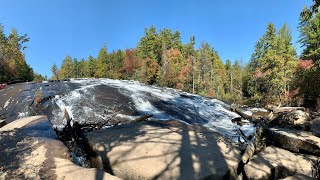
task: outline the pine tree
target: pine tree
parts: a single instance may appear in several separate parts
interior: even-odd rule
[[[218,98],[223,98],[225,94],[224,88],[224,84],[226,80],[226,73],[225,68],[217,52],[207,43],[202,43],[200,48],[197,53],[198,68],[196,69],[199,69],[198,77],[196,83],[198,87],[198,93]]]
[[[273,24],[269,22],[266,32],[261,39],[260,38],[255,47],[255,51],[252,55],[252,58],[247,68],[248,72],[244,80],[245,88],[245,94],[256,97],[261,98],[263,97],[265,103],[269,103],[271,101],[284,101],[286,100],[284,95],[286,95],[290,89],[290,82],[293,76],[293,72],[296,65],[295,55],[296,55],[295,49],[293,48],[291,43],[292,39],[291,34],[289,28],[285,25],[280,29],[278,33],[276,31]]]
[[[72,70],[73,72],[72,66],[73,62],[72,61],[72,57],[69,55],[67,55],[64,59],[62,64],[61,67],[60,71],[61,75],[61,78],[69,78],[73,77],[73,73]]]
[[[59,74],[58,69],[56,64],[54,63],[51,68],[51,70],[56,79],[59,80]]]
[[[103,47],[100,51],[98,55],[97,62],[97,71],[95,73],[95,77],[100,77],[98,78],[106,77],[107,73],[106,70],[107,72],[107,63],[108,57],[107,48],[105,47]]]
[[[86,76],[91,78],[94,77],[95,77],[96,67],[96,60],[90,55],[89,54],[88,60],[86,64]]]
[[[300,24],[299,29],[301,35],[300,38],[299,42],[301,43],[304,48],[302,52],[302,58],[305,59],[311,59],[315,61],[319,60],[320,58],[320,42],[319,44],[320,36],[320,25],[319,27],[320,21],[320,13],[316,13],[311,19],[302,18],[301,16],[300,20]]]
[[[299,42],[302,44],[303,50],[301,55],[301,59],[299,63],[299,69],[296,75],[295,83],[295,87],[300,90],[300,94],[304,99],[304,105],[311,106],[315,106],[320,107],[320,92],[319,88],[320,80],[320,45],[319,41],[320,37],[320,26],[319,28],[320,20],[320,12],[311,12],[310,15],[306,17],[302,15],[300,18],[300,24],[299,28],[300,34],[300,38]],[[306,66],[303,64],[309,64]],[[320,111],[320,109],[317,110]]]
[[[78,63],[79,72],[79,76],[80,78],[84,78],[87,77],[86,74],[86,61],[82,58]]]
[[[71,75],[72,73],[71,77],[75,78],[79,78],[80,74],[79,63],[77,59],[75,57],[73,60],[71,70],[72,68],[72,71]]]
[[[142,37],[138,45],[138,54],[141,59],[147,59],[147,58],[156,60],[159,64],[161,60],[161,42],[158,34],[155,27],[153,26],[152,26],[148,29],[147,27],[145,30],[145,36]]]

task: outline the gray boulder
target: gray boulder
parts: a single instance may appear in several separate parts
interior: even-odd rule
[[[319,117],[311,121],[310,122],[310,131],[316,135],[316,136],[320,137],[320,117]]]
[[[304,131],[291,129],[279,128],[271,128],[267,130],[267,143],[271,144],[275,146],[283,148],[293,152],[313,155],[320,156],[320,138],[315,136],[312,134]]]
[[[276,179],[285,178],[293,175],[297,173],[303,174],[303,175],[311,177],[312,175],[312,161],[308,159],[314,159],[317,157],[310,156],[306,156],[298,155],[283,149],[278,148],[270,146],[263,151],[253,156],[249,163],[245,165],[244,170],[245,174],[248,179],[262,180],[263,179]]]
[[[270,123],[270,125],[274,126],[278,126],[291,128],[292,127],[297,129],[308,130],[309,128],[310,115],[306,112],[301,110],[292,110],[294,111],[286,112],[282,112],[277,114],[275,118]]]

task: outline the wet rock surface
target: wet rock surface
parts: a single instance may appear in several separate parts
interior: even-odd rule
[[[66,82],[51,82],[30,84],[24,83],[22,87],[18,89],[17,94],[9,100],[4,100],[0,108],[3,108],[7,102],[7,107],[0,112],[0,119],[10,122],[16,119],[28,116],[37,115],[46,115],[55,127],[62,128],[66,125],[62,120],[64,109],[68,110],[73,120],[80,124],[89,123],[93,123],[109,121],[108,126],[130,122],[130,121],[146,114],[153,115],[153,118],[163,120],[177,119],[192,124],[205,126],[230,138],[238,139],[237,130],[243,127],[233,123],[229,120],[239,117],[236,113],[230,112],[227,104],[221,101],[187,93],[175,89],[144,85],[135,81],[125,81],[106,79],[76,79]],[[248,122],[244,129],[246,133],[252,133],[253,126]],[[5,90],[12,87],[10,84]]]
[[[6,120],[8,123],[10,119],[16,119],[13,114],[9,112],[11,108],[10,106],[11,106],[14,101],[15,104],[14,99],[16,99],[18,97],[20,92],[25,88],[26,84],[24,83],[19,83],[21,84],[16,84],[7,86],[5,89],[1,89],[0,92],[0,119],[5,120]]]
[[[52,130],[52,126],[46,118],[42,117],[14,121],[0,129],[0,142],[5,148],[0,150],[0,179],[6,178],[27,179],[76,179],[96,179],[115,178],[103,170],[125,179],[200,179],[204,178],[215,179],[236,178],[263,179],[294,178],[316,176],[309,173],[312,162],[308,159],[318,159],[311,155],[319,156],[319,131],[320,123],[319,119],[312,117],[301,108],[277,108],[272,118],[269,118],[270,112],[266,111],[245,114],[253,120],[251,122],[234,113],[229,111],[229,105],[220,101],[186,93],[173,89],[148,86],[132,81],[123,81],[104,79],[73,80],[69,82],[30,84],[19,85],[15,91],[9,86],[0,92],[12,92],[10,97],[6,95],[0,98],[0,118],[10,122],[20,117],[41,114],[47,115],[56,130],[66,128],[66,122],[63,118],[64,110],[68,111],[72,120],[69,126],[71,134],[66,138],[61,138],[65,144],[58,140],[56,135]],[[248,164],[240,164],[245,149],[250,142],[254,140],[252,122],[256,124],[265,124],[267,131],[263,138],[259,140],[264,144],[261,149],[255,146],[255,154]],[[85,158],[85,168],[75,165],[71,160]],[[132,123],[135,119],[145,116],[152,120]],[[288,159],[303,163],[304,168],[292,163]],[[66,148],[69,142],[72,158]],[[246,140],[240,138],[239,131],[243,134]],[[239,171],[240,175],[235,177],[235,171]],[[243,144],[234,144],[238,140]],[[320,173],[320,165],[316,166]]]

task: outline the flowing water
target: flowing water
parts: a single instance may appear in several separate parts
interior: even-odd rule
[[[153,115],[152,119],[165,120],[175,119],[190,124],[195,124],[207,127],[212,130],[231,138],[238,139],[238,129],[240,128],[248,134],[252,134],[255,128],[251,125],[239,126],[230,121],[234,118],[239,117],[236,113],[229,111],[229,105],[221,101],[200,96],[169,88],[145,85],[135,81],[103,79],[75,79],[68,82],[31,84],[27,84],[23,90],[15,97],[10,98],[4,105],[1,112],[2,118],[9,121],[26,116],[40,114],[47,115],[55,128],[63,128],[66,122],[63,121],[64,110],[66,109],[73,120],[82,123],[103,122],[108,121],[110,125],[121,122],[127,122],[146,114]],[[38,96],[43,98],[48,97],[47,101],[42,102],[41,106],[37,106],[33,101]]]

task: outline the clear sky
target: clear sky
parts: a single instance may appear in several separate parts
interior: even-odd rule
[[[299,35],[297,29],[300,12],[305,5],[310,5],[312,0],[189,0],[0,0],[0,23],[5,26],[6,34],[14,27],[21,34],[29,34],[30,40],[25,51],[27,63],[31,65],[36,72],[46,75],[51,76],[51,66],[55,63],[60,66],[64,57],[68,54],[76,58],[87,58],[90,54],[96,57],[101,47],[106,45],[109,51],[135,47],[144,32],[144,28],[154,25],[157,29],[166,28],[180,31],[184,43],[189,41],[191,35],[196,36],[197,48],[201,42],[206,41],[216,49],[223,60],[229,59],[233,60],[242,58],[244,62],[248,62],[253,51],[255,43],[263,34],[269,22],[273,22],[278,30],[286,22],[292,30],[294,46],[300,51],[300,46],[297,42]]]

